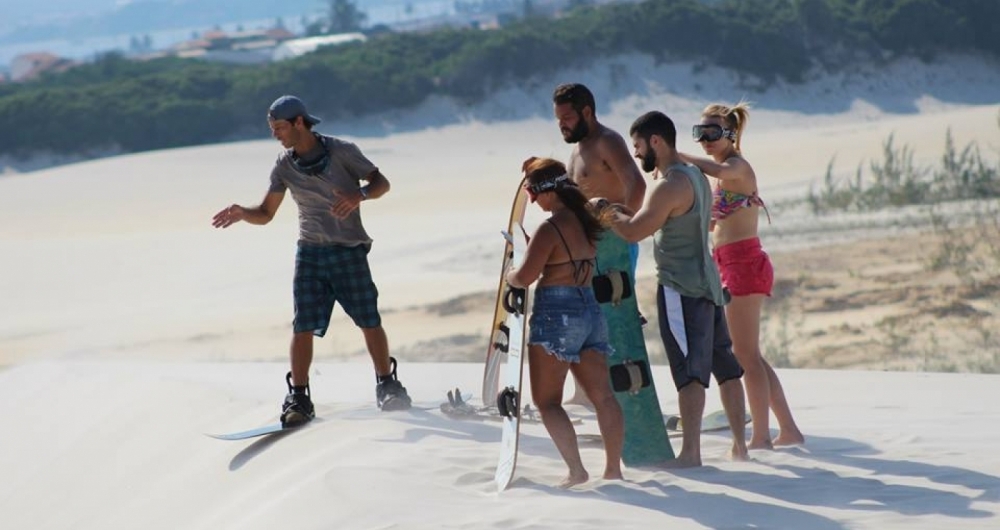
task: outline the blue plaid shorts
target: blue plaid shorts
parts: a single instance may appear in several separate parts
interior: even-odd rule
[[[322,246],[299,243],[296,258],[293,286],[294,309],[295,313],[293,324],[294,333],[310,331],[316,336],[323,337],[328,328],[335,303],[339,303],[345,312],[359,328],[373,328],[382,325],[377,305],[378,292],[372,278],[367,258],[370,247],[364,244],[352,247],[340,246]]]

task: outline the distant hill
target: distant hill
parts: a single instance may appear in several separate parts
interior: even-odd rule
[[[779,80],[801,83],[811,71],[836,72],[862,62],[874,64],[905,56],[929,59],[943,53],[972,53],[1000,59],[1000,39],[996,39],[995,21],[1000,20],[1000,0],[882,0],[873,3],[854,0],[729,0],[708,4],[700,0],[648,0],[644,2],[577,8],[556,19],[529,16],[494,30],[458,29],[375,35],[366,42],[322,49],[292,60],[261,66],[233,66],[178,59],[133,62],[116,55],[26,84],[0,84],[0,122],[15,126],[0,128],[0,156],[25,157],[44,152],[83,156],[93,153],[130,152],[210,143],[238,137],[263,136],[267,132],[258,112],[280,94],[297,93],[326,118],[333,119],[414,107],[436,95],[464,103],[480,102],[496,90],[528,82],[535,76],[562,68],[584,68],[595,60],[627,53],[644,53],[658,61],[682,60],[734,70],[751,85],[764,86]],[[198,0],[207,4],[238,0]]]

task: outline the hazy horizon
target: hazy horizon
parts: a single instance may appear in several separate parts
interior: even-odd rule
[[[231,31],[242,25],[246,29],[272,26],[280,18],[286,27],[295,32],[302,32],[301,18],[321,16],[326,8],[324,0],[204,0],[198,2],[198,9],[190,9],[193,0],[174,3],[163,0],[58,0],[40,5],[27,4],[13,0],[0,0],[0,7],[6,15],[0,22],[0,71],[7,69],[12,58],[25,53],[46,52],[76,60],[87,60],[100,53],[127,50],[131,38],[150,35],[155,49],[161,49],[190,38],[193,32],[199,32],[219,26]],[[358,7],[368,15],[368,24],[387,24],[454,13],[453,2],[449,0],[357,0]]]

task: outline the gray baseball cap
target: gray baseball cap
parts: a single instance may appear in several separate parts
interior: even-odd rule
[[[322,120],[309,114],[303,101],[296,96],[288,95],[284,95],[275,100],[271,105],[268,112],[268,117],[273,120],[285,120],[290,121],[301,116],[311,125],[316,125]]]

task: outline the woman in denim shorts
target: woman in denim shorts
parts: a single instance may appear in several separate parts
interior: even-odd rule
[[[587,481],[589,476],[581,461],[575,430],[563,406],[563,390],[568,371],[572,373],[594,406],[606,453],[605,479],[621,479],[621,456],[623,440],[623,415],[610,387],[606,357],[611,354],[606,323],[590,284],[596,257],[595,242],[603,229],[598,219],[593,216],[582,193],[568,176],[564,165],[556,160],[533,158],[525,162],[526,190],[530,200],[551,214],[539,227],[530,239],[524,261],[520,267],[510,270],[505,280],[514,288],[523,288],[537,281],[529,324],[530,332],[528,341],[530,382],[533,401],[542,416],[543,422],[569,469],[569,475],[559,486],[567,488]]]

